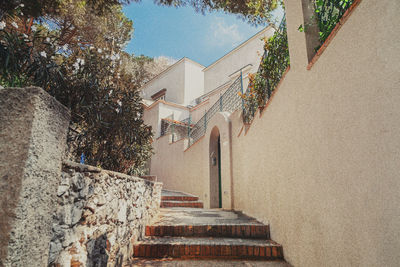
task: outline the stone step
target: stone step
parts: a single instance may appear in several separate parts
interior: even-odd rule
[[[179,207],[196,208],[203,208],[203,203],[199,201],[176,201],[170,200],[168,201],[161,201],[161,203],[160,207],[163,208]]]
[[[218,225],[154,225],[146,226],[146,236],[158,236],[193,237],[220,237],[243,238],[270,239],[269,226],[260,224],[259,225],[249,224],[220,224]]]
[[[162,259],[140,258],[133,258],[123,267],[132,267],[143,266],[150,267],[148,266],[157,267],[229,267],[268,267],[293,267],[286,262],[282,260],[270,261],[264,261],[260,260],[256,261],[252,260],[245,260],[213,259],[202,259],[198,260],[192,259],[183,260],[175,259]]]
[[[177,237],[146,237],[143,241],[139,241],[134,247],[132,253],[134,257],[157,258],[178,258],[189,259],[194,258],[198,259],[207,258],[234,259],[274,260],[283,260],[283,254],[282,246],[271,240],[244,239],[232,238],[199,238]]]
[[[178,201],[197,201],[200,199],[196,196],[178,196],[169,195],[165,196],[162,196],[161,199],[163,201],[169,200]]]

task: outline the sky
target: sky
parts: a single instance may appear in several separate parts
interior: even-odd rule
[[[172,7],[158,6],[153,4],[152,0],[142,0],[142,3],[132,3],[124,7],[123,11],[127,17],[133,21],[134,32],[133,37],[125,49],[129,53],[154,57],[165,56],[177,60],[183,57],[187,57],[205,66],[209,65],[222,56],[264,28],[263,26],[255,27],[242,20],[235,15],[219,12],[207,13],[203,15],[200,13],[196,13],[192,7],[182,7],[178,8]]]

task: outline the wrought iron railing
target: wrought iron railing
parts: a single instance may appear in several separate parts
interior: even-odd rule
[[[285,17],[284,16],[278,28],[272,37],[268,41],[266,44],[265,50],[258,70],[256,74],[250,77],[249,82],[249,86],[246,91],[246,92],[242,97],[244,100],[243,121],[247,123],[251,122],[258,108],[264,106],[269,100],[272,94],[290,63],[289,60],[289,56]]]
[[[239,93],[242,93],[243,88],[242,83],[242,75],[240,75],[224,93],[220,97],[207,111],[192,127],[188,128],[188,138],[189,140],[188,145],[190,146],[197,141],[200,137],[204,136],[209,122],[216,113],[226,111],[232,112],[241,107],[242,105],[242,100]]]

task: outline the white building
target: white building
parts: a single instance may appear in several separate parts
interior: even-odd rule
[[[272,36],[275,30],[270,26],[265,28],[220,58],[210,65],[206,67],[188,58],[184,57],[151,80],[141,88],[143,100],[145,108],[144,115],[145,124],[151,125],[156,138],[164,135],[167,126],[174,125],[171,141],[177,141],[184,137],[189,120],[192,123],[197,122],[214,103],[218,100],[220,96],[242,73],[243,81],[243,87],[247,88],[247,74],[256,72],[259,66],[260,58],[263,54],[264,48],[264,43],[263,39]]]

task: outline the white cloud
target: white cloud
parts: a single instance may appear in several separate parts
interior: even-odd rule
[[[224,18],[220,17],[216,17],[210,27],[211,33],[210,39],[210,44],[214,46],[228,46],[232,48],[238,45],[244,38],[244,37],[240,31],[237,24],[227,24]]]

